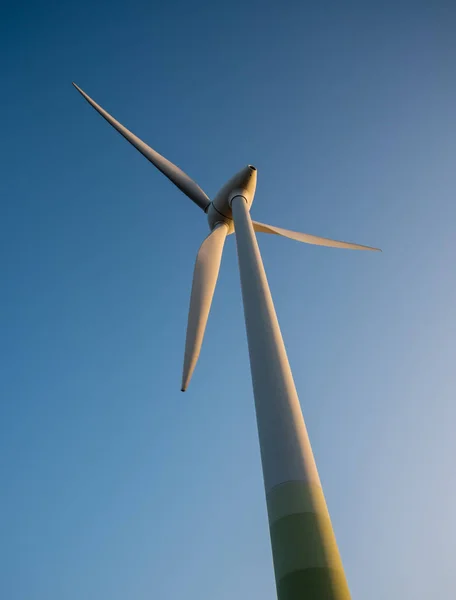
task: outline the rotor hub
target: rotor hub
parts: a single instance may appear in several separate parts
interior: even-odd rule
[[[230,229],[230,234],[234,229],[232,219],[231,202],[234,197],[239,196],[244,197],[250,209],[255,193],[257,178],[257,171],[255,167],[248,165],[231,178],[219,191],[209,206],[207,210],[209,225],[212,230],[218,223],[223,222],[229,225]]]

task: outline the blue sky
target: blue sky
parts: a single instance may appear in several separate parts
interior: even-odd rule
[[[454,557],[456,550],[455,418],[456,290],[453,265],[456,254],[456,78],[456,11],[452,2],[200,2],[22,3],[4,8],[0,28],[1,97],[0,260],[2,291],[0,298],[0,593],[7,600],[231,599],[274,600],[275,594],[234,239],[228,240],[201,358],[187,394],[179,392],[186,323],[194,257],[208,226],[201,212],[98,116],[70,85],[73,80],[130,129],[190,174],[211,197],[235,171],[250,162],[258,167],[258,187],[252,213],[256,219],[292,229],[383,247],[383,255],[317,248],[270,236],[260,237],[260,245],[353,598],[385,599],[453,597],[456,584]]]

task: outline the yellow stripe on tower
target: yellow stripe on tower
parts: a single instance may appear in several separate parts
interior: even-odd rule
[[[300,481],[291,481],[275,486],[267,495],[267,501],[271,539],[278,596],[279,600],[313,600],[350,600],[350,594],[345,577],[341,560],[321,486]]]

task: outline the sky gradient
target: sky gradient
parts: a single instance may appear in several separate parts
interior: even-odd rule
[[[456,402],[456,198],[456,10],[453,2],[230,2],[26,3],[6,7],[0,23],[1,108],[0,247],[0,596],[8,600],[234,599],[275,600],[275,590],[234,238],[229,237],[199,363],[185,396],[179,390],[194,257],[208,229],[204,214],[112,129],[70,85],[73,80],[124,125],[187,172],[212,197],[228,178],[249,162],[258,168],[258,188],[251,215],[257,220],[295,230],[381,247],[384,254],[361,253],[308,246],[270,235],[258,238],[353,600],[452,598],[456,591],[455,438]]]

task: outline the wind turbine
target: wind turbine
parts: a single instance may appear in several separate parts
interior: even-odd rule
[[[226,236],[235,232],[261,456],[278,600],[350,600],[350,594],[298,398],[256,237],[255,232],[279,235],[310,244],[357,250],[380,250],[376,248],[309,235],[254,221],[250,218],[250,210],[255,194],[257,170],[249,164],[231,178],[220,190],[212,201],[196,183],[179,168],[155,151],[117,121],[74,83],[81,95],[126,139],[200,208],[207,214],[210,232],[199,248],[194,269],[187,330],[181,391],[187,389],[198,359],[219,271]]]

